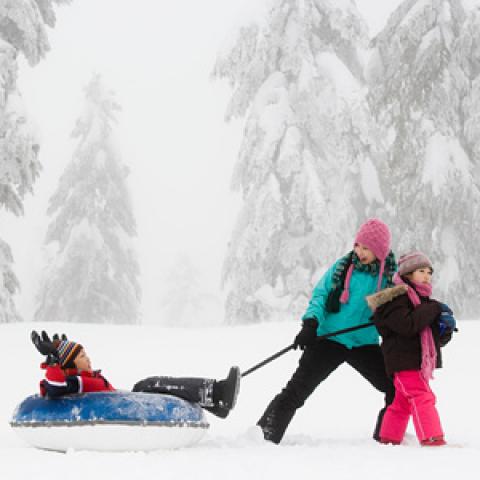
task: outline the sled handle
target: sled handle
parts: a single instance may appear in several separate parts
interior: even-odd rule
[[[295,348],[295,344],[291,344],[278,352],[259,363],[249,369],[241,374],[242,378],[246,376],[267,364],[283,355],[289,351]]]

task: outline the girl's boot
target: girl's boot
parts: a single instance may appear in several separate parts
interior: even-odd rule
[[[422,440],[421,443],[422,446],[443,446],[447,444],[443,436],[435,436],[437,437],[432,437]]]

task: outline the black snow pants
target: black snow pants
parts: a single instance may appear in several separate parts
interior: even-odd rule
[[[131,391],[135,392],[158,393],[172,395],[194,403],[198,403],[202,407],[214,407],[213,394],[215,380],[203,378],[190,378],[155,376],[143,379],[136,383]]]
[[[277,444],[281,441],[285,432],[297,409],[302,407],[307,398],[311,395],[318,385],[322,382],[336,369],[345,362],[356,370],[378,390],[385,394],[385,407],[381,409],[378,415],[373,437],[378,440],[382,420],[387,406],[393,401],[395,392],[392,379],[386,374],[382,352],[379,345],[370,345],[349,349],[337,342],[329,340],[322,340],[306,348],[299,361],[299,366],[285,387],[270,403],[257,424],[262,428],[265,439]]]

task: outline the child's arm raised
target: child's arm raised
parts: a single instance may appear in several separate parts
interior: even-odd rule
[[[41,395],[53,398],[57,398],[65,395],[81,393],[108,391],[115,391],[114,387],[98,372],[94,372],[86,374],[81,374],[77,373],[70,375],[68,369],[66,372],[57,365],[52,366],[47,366],[45,379],[40,383]]]
[[[46,366],[46,370],[45,379],[40,382],[40,388],[42,396],[47,396],[51,398],[57,398],[65,395],[79,393],[81,392],[81,379],[77,376],[66,376],[58,364],[51,366]]]

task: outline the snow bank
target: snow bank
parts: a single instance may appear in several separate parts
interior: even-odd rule
[[[3,358],[11,361],[12,367],[4,369],[0,416],[0,478],[11,480],[46,480],[62,471],[69,480],[92,478],[113,478],[120,480],[136,478],[245,480],[310,478],[314,475],[339,480],[387,478],[391,480],[430,478],[444,480],[477,478],[480,441],[477,373],[471,360],[478,350],[477,341],[480,335],[480,321],[462,321],[459,326],[460,331],[444,351],[444,369],[437,371],[432,385],[437,397],[440,414],[450,447],[429,450],[418,446],[411,424],[404,445],[397,447],[379,445],[371,439],[374,421],[383,397],[348,366],[342,366],[318,388],[295,417],[282,444],[278,446],[264,442],[255,425],[268,402],[285,384],[296,366],[301,352],[293,351],[243,379],[237,407],[225,421],[209,415],[210,430],[197,447],[172,451],[164,450],[153,453],[99,453],[70,451],[63,455],[28,448],[10,428],[8,422],[15,405],[24,397],[36,390],[40,376],[38,355],[28,339],[30,329],[46,327],[38,324],[0,325]],[[225,377],[231,364],[237,364],[244,370],[290,344],[298,328],[298,320],[287,323],[275,323],[225,328],[175,328],[65,324],[46,324],[50,332],[64,331],[87,347],[95,367],[103,367],[103,373],[118,388],[129,388],[138,378],[158,374]]]

